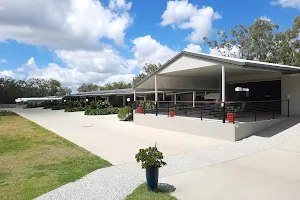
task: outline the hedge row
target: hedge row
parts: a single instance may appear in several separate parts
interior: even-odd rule
[[[0,110],[0,116],[5,116],[18,115],[16,113],[11,111],[5,110]]]
[[[65,111],[66,112],[72,112],[85,111],[85,108],[83,107],[74,107],[70,108],[66,108]]]
[[[115,107],[106,107],[108,108],[98,109],[86,109],[85,114],[86,115],[105,115],[114,114],[118,114],[119,110],[119,108]]]

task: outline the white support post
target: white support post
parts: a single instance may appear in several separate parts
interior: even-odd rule
[[[225,91],[226,85],[225,72],[225,68],[223,64],[222,67],[222,85],[221,83],[222,91],[222,102],[225,102],[226,100],[226,96],[225,92],[227,91]],[[224,106],[224,103],[222,103],[222,106]]]
[[[174,96],[174,102],[176,105],[176,99],[177,101],[176,95],[175,93]]]
[[[154,76],[155,82],[155,101],[158,101],[158,97],[157,86],[157,76],[156,75]]]
[[[134,89],[134,103],[136,100],[136,91]]]
[[[165,101],[165,93],[163,91],[162,95],[163,93],[163,101]]]
[[[193,107],[195,107],[196,93],[197,92],[193,91]]]
[[[144,101],[148,100],[147,99],[147,96],[145,94],[144,96]]]

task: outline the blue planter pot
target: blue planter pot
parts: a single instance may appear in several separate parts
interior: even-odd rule
[[[153,190],[157,189],[158,181],[159,172],[159,168],[157,167],[149,167],[151,168],[146,168],[146,175],[148,190]]]

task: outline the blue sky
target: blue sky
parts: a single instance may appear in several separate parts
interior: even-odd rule
[[[68,86],[75,90],[80,84],[90,82],[102,85],[110,81],[130,81],[134,75],[139,72],[142,66],[147,62],[158,63],[163,63],[177,53],[184,49],[196,52],[212,53],[202,42],[203,36],[207,36],[211,39],[216,38],[216,31],[223,29],[230,30],[235,24],[251,25],[256,18],[262,17],[280,25],[281,31],[292,26],[294,17],[300,14],[300,0],[262,0],[244,1],[232,0],[228,1],[212,0],[188,0],[178,1],[156,0],[137,0],[133,1],[117,0],[104,0],[99,2],[92,0],[59,0],[47,1],[25,0],[21,2],[17,0],[0,0],[0,76],[11,76],[18,79],[25,79],[33,77],[42,78],[54,78],[60,81],[63,85]]]

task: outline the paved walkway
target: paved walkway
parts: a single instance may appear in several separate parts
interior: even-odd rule
[[[300,164],[300,126],[298,118],[291,118],[284,123],[279,124],[259,134],[235,143],[218,143],[207,148],[178,153],[174,153],[166,157],[167,166],[162,168],[160,172],[160,181],[173,185],[177,188],[173,194],[181,199],[293,199],[297,199],[300,195],[300,174],[299,170]],[[37,199],[123,199],[135,188],[141,183],[145,181],[144,176],[144,172],[137,163],[129,163],[123,164],[108,168],[96,170],[79,180],[75,182],[67,184],[40,197]],[[63,124],[63,122],[57,124]]]

